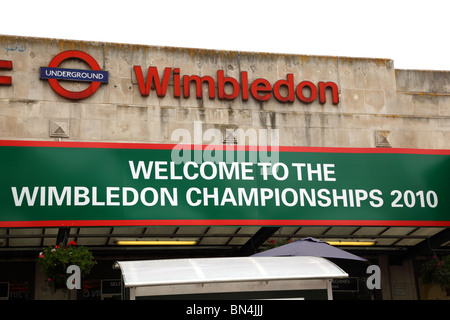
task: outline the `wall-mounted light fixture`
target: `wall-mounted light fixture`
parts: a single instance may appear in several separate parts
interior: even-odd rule
[[[128,246],[145,245],[155,246],[162,245],[196,245],[198,241],[177,240],[119,240],[115,241],[116,246],[117,245],[130,245]]]
[[[375,245],[376,242],[374,241],[351,241],[337,240],[335,241],[325,241],[329,244],[335,246],[371,246]]]

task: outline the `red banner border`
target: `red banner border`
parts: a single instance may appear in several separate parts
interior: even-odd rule
[[[118,142],[94,142],[72,141],[50,141],[44,140],[40,141],[32,140],[0,140],[0,147],[51,147],[74,148],[99,148],[122,149],[157,149],[161,150],[182,149],[201,150],[210,149],[228,151],[258,151],[262,150],[267,151],[292,152],[341,153],[349,153],[392,154],[417,154],[440,155],[450,155],[450,150],[446,149],[425,149],[403,148],[379,148],[335,147],[314,147],[292,146],[251,146],[229,145],[210,145],[180,144],[144,143]]]
[[[71,220],[27,221],[0,221],[0,228],[40,227],[91,227],[95,226],[99,227],[114,226],[207,226],[211,225],[224,226],[318,226],[406,226],[429,227],[450,227],[450,221],[433,221],[411,220],[226,220],[190,220],[185,220]]]

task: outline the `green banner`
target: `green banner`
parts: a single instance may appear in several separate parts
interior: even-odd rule
[[[255,148],[196,146],[193,151],[190,146],[141,144],[57,142],[0,141],[0,227],[59,226],[201,225],[385,225],[450,226],[450,150],[327,148],[279,147],[267,152],[264,148]]]

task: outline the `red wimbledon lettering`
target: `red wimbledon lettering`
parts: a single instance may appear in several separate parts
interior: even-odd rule
[[[327,101],[326,96],[327,92],[331,91],[332,104],[337,105],[339,102],[339,93],[338,86],[333,82],[326,82],[320,81],[317,86],[310,81],[301,81],[294,90],[294,78],[293,74],[287,74],[285,79],[280,79],[272,86],[268,80],[261,78],[256,79],[249,85],[248,78],[248,74],[245,70],[240,73],[240,82],[234,78],[230,77],[225,77],[223,70],[217,70],[217,82],[218,98],[221,100],[232,100],[237,98],[241,94],[242,101],[247,101],[249,97],[249,90],[252,97],[258,101],[266,101],[270,99],[273,93],[275,99],[281,102],[288,102],[293,103],[296,95],[301,102],[307,103],[311,103],[319,97],[319,103],[323,104]],[[172,68],[166,67],[163,72],[162,81],[158,73],[157,67],[149,67],[146,81],[140,66],[133,66],[140,92],[142,96],[149,96],[151,90],[155,90],[158,97],[165,97],[172,72]],[[196,85],[196,98],[199,99],[203,98],[203,85],[207,84],[209,91],[209,99],[215,99],[215,81],[211,76],[183,75],[183,98],[189,98],[191,84]],[[177,98],[181,97],[180,68],[173,68],[173,96]]]

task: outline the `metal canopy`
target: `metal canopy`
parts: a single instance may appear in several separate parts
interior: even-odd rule
[[[206,283],[247,281],[289,280],[300,279],[331,279],[348,277],[347,273],[331,262],[323,258],[317,257],[235,257],[231,258],[208,258],[186,259],[145,260],[137,261],[119,261],[114,265],[121,270],[125,288],[126,287]]]
[[[391,226],[286,226],[279,227],[243,226],[150,226],[146,227],[68,227],[61,232],[59,228],[0,228],[0,257],[28,256],[35,258],[37,253],[44,247],[55,244],[62,240],[75,241],[81,245],[87,246],[97,255],[109,256],[117,261],[122,256],[135,255],[147,258],[179,257],[250,256],[272,241],[293,241],[306,237],[313,237],[324,241],[335,240],[368,240],[375,241],[375,245],[368,247],[344,247],[343,249],[359,255],[386,254],[393,256],[401,255],[403,259],[408,259],[418,255],[432,254],[432,250],[450,252],[450,228],[435,227]],[[193,240],[197,241],[197,245],[186,247],[148,246],[126,247],[116,245],[116,240]]]

